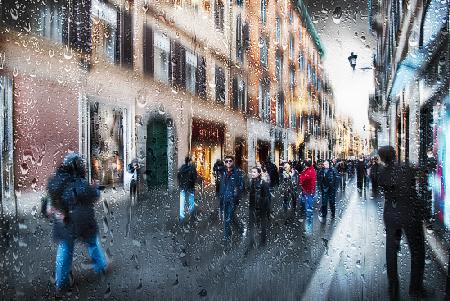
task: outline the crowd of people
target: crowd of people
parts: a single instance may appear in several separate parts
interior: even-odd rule
[[[372,196],[377,198],[382,190],[385,200],[383,216],[386,228],[386,254],[387,272],[391,299],[397,299],[399,295],[399,281],[397,273],[397,256],[401,235],[405,233],[411,252],[411,271],[410,292],[411,296],[421,296],[424,292],[423,286],[424,260],[425,256],[423,222],[432,218],[425,200],[430,197],[425,179],[427,173],[431,171],[433,163],[429,162],[421,169],[397,162],[395,151],[391,146],[378,149],[378,157],[351,160],[341,159],[323,160],[281,161],[278,167],[269,159],[251,168],[249,176],[235,164],[233,156],[228,156],[214,163],[213,171],[219,220],[223,222],[224,244],[231,247],[231,238],[233,234],[248,238],[246,254],[255,247],[257,233],[260,233],[258,246],[266,246],[270,222],[275,218],[285,218],[285,224],[290,219],[304,215],[305,234],[312,234],[312,223],[315,210],[314,203],[320,199],[321,205],[318,214],[318,221],[325,224],[329,212],[332,220],[336,218],[336,195],[340,193],[345,196],[347,184],[352,177],[356,177],[356,187],[361,196],[366,195],[370,184]],[[102,275],[111,269],[111,262],[101,246],[94,211],[94,204],[100,196],[98,184],[87,182],[85,162],[77,153],[70,153],[64,159],[63,163],[48,182],[47,197],[43,199],[42,213],[53,221],[53,232],[57,247],[55,274],[55,285],[58,291],[70,284],[74,244],[78,241],[85,243],[93,263],[94,270]],[[179,222],[184,223],[186,216],[186,203],[188,203],[188,215],[193,216],[196,208],[195,191],[198,175],[191,158],[187,156],[177,175],[179,187]],[[130,185],[130,199],[136,198],[139,165],[135,159],[128,168],[132,177]],[[248,198],[248,223],[246,228],[236,213],[245,198]],[[281,208],[275,208],[274,198],[280,196]]]
[[[350,178],[356,175],[358,189],[360,193],[372,182],[372,191],[375,197],[378,190],[378,180],[374,174],[378,173],[378,158],[361,158],[357,160],[344,160],[340,159],[322,160],[281,161],[278,167],[269,159],[252,168],[247,179],[244,171],[235,165],[233,156],[227,156],[222,160],[217,160],[213,167],[213,174],[215,181],[215,191],[218,204],[217,208],[219,219],[224,224],[224,242],[229,242],[232,233],[243,234],[247,227],[249,240],[249,250],[254,246],[254,235],[258,229],[261,234],[260,246],[266,244],[267,230],[270,220],[274,218],[274,211],[280,211],[285,218],[285,223],[288,223],[288,217],[296,216],[296,212],[303,213],[305,218],[305,230],[307,234],[312,234],[312,224],[314,213],[314,201],[321,199],[321,206],[317,216],[321,223],[325,223],[329,212],[332,220],[336,218],[336,196],[338,191],[345,192],[346,186]],[[189,194],[189,213],[193,215],[195,203],[194,199],[195,187],[198,177],[195,167],[189,155],[178,173],[178,180],[180,191],[179,222],[183,223],[186,217],[185,198]],[[237,211],[244,198],[248,198],[248,224],[246,228],[237,215]],[[273,203],[274,196],[280,196],[282,203],[282,208],[274,208]]]

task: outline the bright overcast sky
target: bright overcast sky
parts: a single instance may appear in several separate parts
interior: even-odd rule
[[[344,0],[334,0],[324,1],[310,0],[305,2],[325,49],[324,68],[332,84],[338,113],[345,114],[353,118],[355,130],[362,131],[364,125],[368,123],[368,95],[373,92],[373,71],[369,69],[359,69],[372,66],[372,55],[375,44],[375,38],[368,32],[367,1]],[[352,70],[347,59],[351,52],[358,54],[356,70]],[[338,6],[342,9],[342,16],[339,21],[333,19],[333,14]]]

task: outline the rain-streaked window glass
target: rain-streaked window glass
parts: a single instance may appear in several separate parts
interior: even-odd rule
[[[260,19],[263,25],[266,25],[267,19],[267,0],[260,0]]]
[[[225,104],[225,85],[226,83],[225,72],[223,68],[219,66],[215,66],[215,83],[216,91],[215,96],[216,102],[223,104]]]
[[[276,79],[279,83],[281,86],[282,82],[283,66],[283,61],[281,53],[277,52],[276,56],[275,65],[275,75]]]
[[[281,42],[281,25],[280,18],[278,15],[276,18],[276,41],[279,45]]]
[[[279,91],[276,96],[276,124],[280,126],[283,126],[284,124],[284,93],[281,91]]]
[[[289,37],[289,57],[292,61],[294,58],[295,51],[294,44],[294,38],[292,34]]]
[[[224,4],[223,0],[215,0],[215,9],[214,13],[215,19],[215,23],[216,29],[217,29],[223,32],[224,28],[224,23],[225,11]]]
[[[268,47],[266,38],[262,37],[260,37],[259,48],[260,46],[260,61],[262,66],[267,67],[268,65]]]
[[[233,80],[233,109],[238,110],[239,110],[244,113],[246,112],[247,103],[246,86],[244,81],[239,77],[235,77]]]
[[[193,52],[187,51],[186,52],[186,90],[194,94],[196,91],[196,80],[197,60],[197,56],[192,53]]]
[[[118,62],[118,50],[119,46],[117,44],[118,25],[117,14],[117,10],[108,4],[97,1],[93,1],[92,4],[91,14],[94,21],[92,30],[93,32],[93,43],[98,48],[97,53],[99,54],[103,53],[103,54],[108,61],[112,63]]]
[[[259,83],[258,90],[259,111],[259,115],[262,120],[268,122],[270,119],[270,85],[269,85],[267,80],[263,80]]]
[[[241,16],[239,13],[236,18],[236,57],[241,63],[243,62],[244,54],[244,48],[243,33],[243,29]]]
[[[154,73],[155,79],[168,84],[169,78],[169,66],[170,44],[170,39],[166,35],[156,31],[154,33]]]

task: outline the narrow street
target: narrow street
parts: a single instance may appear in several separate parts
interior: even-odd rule
[[[232,249],[226,250],[222,244],[222,225],[213,212],[216,205],[207,188],[199,203],[199,213],[195,221],[179,226],[176,218],[177,197],[156,192],[141,198],[136,206],[131,209],[131,225],[127,227],[130,215],[128,200],[122,192],[107,191],[98,205],[97,216],[103,237],[102,242],[113,260],[113,271],[105,277],[98,277],[90,272],[87,251],[80,243],[75,250],[73,268],[75,283],[73,289],[64,296],[68,300],[122,300],[126,299],[143,300],[273,300],[275,295],[277,300],[387,300],[387,282],[385,262],[385,237],[382,219],[382,200],[370,197],[370,190],[361,198],[356,190],[354,180],[350,180],[345,193],[338,193],[336,219],[320,224],[315,213],[312,235],[305,235],[302,213],[286,219],[280,211],[281,203],[278,197],[274,203],[275,212],[269,234],[267,246],[255,249],[245,257],[246,239],[234,237]],[[51,237],[51,227],[47,220],[34,216],[26,216],[18,226],[19,231],[12,236],[11,247],[6,250],[6,261],[2,262],[2,276],[5,281],[2,291],[4,300],[48,300],[53,294],[52,278],[55,254],[55,247]],[[445,272],[427,247],[425,285],[433,289],[434,295],[430,300],[442,300],[445,287]],[[402,243],[399,270],[403,289],[407,293],[409,269],[409,252],[406,243]],[[245,201],[240,208],[240,217],[244,222],[247,217]],[[320,205],[316,201],[316,213]]]

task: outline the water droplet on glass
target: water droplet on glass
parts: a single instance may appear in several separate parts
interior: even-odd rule
[[[342,11],[341,7],[336,7],[334,11],[333,12],[333,21],[335,24],[339,24],[341,21],[342,15]]]
[[[13,8],[11,8],[10,11],[11,17],[14,21],[18,20],[18,13],[17,9]]]
[[[73,54],[72,49],[67,46],[66,46],[64,51],[64,55],[63,55],[66,60],[70,60],[73,56]]]

